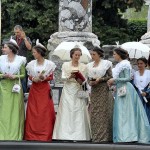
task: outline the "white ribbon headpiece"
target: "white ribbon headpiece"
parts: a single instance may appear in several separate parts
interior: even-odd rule
[[[45,49],[46,49],[44,45],[42,45],[39,41],[39,39],[37,39],[36,42],[36,46],[39,46],[44,48]]]
[[[10,42],[18,46],[19,47],[16,41],[16,40],[13,39],[11,35],[11,37],[9,41]]]

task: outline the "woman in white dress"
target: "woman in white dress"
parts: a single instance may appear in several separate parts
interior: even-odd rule
[[[79,62],[80,57],[82,54],[81,50],[79,48],[75,48],[70,51],[71,62],[65,62],[62,66],[62,79],[64,80],[64,84],[58,110],[55,124],[53,134],[53,139],[64,140],[80,140],[78,141],[86,140],[90,140],[90,129],[88,112],[86,103],[84,99],[77,98],[77,93],[81,88],[81,80],[77,80],[76,81],[75,76],[72,72],[75,70],[79,70],[80,74],[81,72],[84,77],[86,73],[86,66],[82,63]]]
[[[150,106],[147,99],[146,98],[146,97],[148,93],[146,94],[147,89],[149,88],[150,78],[150,70],[148,70],[146,69],[147,65],[147,59],[143,57],[138,59],[137,60],[138,72],[137,70],[134,74],[134,84],[137,91],[139,95],[145,109],[147,116],[149,120],[150,123]]]

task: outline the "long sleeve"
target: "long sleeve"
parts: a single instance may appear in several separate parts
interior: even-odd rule
[[[45,81],[49,81],[53,80],[54,76],[53,73],[45,79]]]
[[[106,71],[106,75],[103,77],[101,78],[103,78],[102,82],[105,82],[112,78],[112,71],[111,67]]]
[[[0,78],[4,77],[3,76],[3,74],[0,74]]]
[[[19,76],[18,74],[14,76],[17,78],[21,77],[19,78],[22,79],[25,77],[25,66],[22,64],[21,66]]]
[[[62,76],[61,77],[64,82],[66,81],[75,82],[76,80],[72,78],[70,80],[69,78],[71,74],[70,73],[66,73],[66,67],[68,67],[65,62],[62,66]]]
[[[116,78],[115,81],[115,83],[124,82],[129,82],[131,79],[130,70],[128,69],[124,69],[122,72],[124,73],[124,77],[120,78]]]

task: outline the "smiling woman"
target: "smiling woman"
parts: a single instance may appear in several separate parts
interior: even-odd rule
[[[85,79],[86,71],[86,66],[82,63],[79,62],[80,56],[82,55],[81,50],[82,49],[77,48],[73,48],[70,52],[71,61],[67,62],[65,62],[62,66],[62,78],[64,81],[64,85],[61,96],[58,110],[55,124],[53,134],[53,139],[58,140],[67,140],[88,141],[91,139],[90,134],[90,130],[89,117],[85,99],[80,99],[82,98],[77,97],[77,92],[81,90],[81,87],[82,81],[77,79],[76,78],[74,71],[77,70],[84,76]]]
[[[25,140],[31,140],[46,141],[50,141],[52,140],[52,136],[55,119],[55,114],[51,91],[52,90],[49,83],[53,78],[53,73],[56,67],[56,66],[52,61],[44,59],[44,57],[46,53],[46,49],[42,44],[38,43],[37,44],[37,45],[33,47],[32,51],[35,59],[27,64],[26,68],[28,72],[29,78],[32,82],[32,84],[30,88],[28,102],[26,115],[25,130]]]
[[[12,42],[13,41],[10,41],[6,43],[4,45],[3,51],[5,55],[0,56],[0,140],[21,140],[23,139],[24,127],[24,113],[23,94],[22,87],[20,84],[21,89],[17,93],[12,91],[15,84],[19,84],[19,80],[25,77],[25,68],[26,58],[16,55],[19,48],[17,44]]]

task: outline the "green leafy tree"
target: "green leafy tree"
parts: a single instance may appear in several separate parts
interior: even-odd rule
[[[58,0],[23,0],[25,1],[19,0],[16,1],[12,0],[3,0],[2,3],[2,36],[3,38],[7,38],[11,35],[13,34],[13,27],[18,24],[20,24],[23,28],[27,34],[31,39],[40,39],[40,41],[45,42],[47,42],[46,39],[48,40],[50,35],[56,31],[57,31],[58,25],[57,26],[58,14]]]
[[[13,27],[17,24],[19,24],[23,26],[23,28],[29,37],[33,40],[38,38],[42,42],[46,44],[49,37],[53,33],[58,31],[58,12],[59,0],[15,0],[17,1],[11,0],[2,0],[2,39],[6,39],[10,37],[13,33]],[[143,0],[93,0],[93,32],[98,35],[99,38],[102,42],[102,44],[113,44],[114,40],[120,39],[120,37],[124,37],[123,38],[122,42],[130,38],[129,37],[127,30],[127,20],[122,19],[121,16],[122,17],[120,12],[124,12],[127,8],[135,8],[137,12],[139,10],[140,10],[143,4]]]
[[[115,44],[115,41],[120,41],[120,43],[125,43],[123,42],[135,40],[135,34],[132,36],[128,30],[128,25],[129,27],[128,20],[122,18],[122,13],[126,11],[129,8],[135,8],[135,11],[140,11],[144,2],[143,0],[93,0],[93,31],[99,38],[102,44],[102,45],[107,44]],[[144,34],[145,30],[145,29],[141,31],[141,35],[139,34],[137,38],[138,38]],[[135,29],[134,32],[136,32]]]

